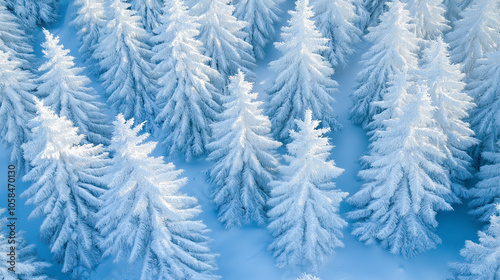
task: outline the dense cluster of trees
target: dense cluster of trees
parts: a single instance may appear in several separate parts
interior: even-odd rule
[[[352,96],[351,121],[364,127],[371,140],[359,176],[363,183],[360,190],[347,199],[354,208],[346,215],[353,220],[353,234],[366,243],[379,243],[393,253],[410,257],[435,247],[441,241],[436,232],[438,211],[454,210],[452,204],[471,197],[471,213],[490,225],[479,233],[479,243],[467,242],[461,253],[466,262],[451,264],[457,279],[492,279],[499,274],[500,220],[497,205],[500,201],[500,1],[406,0],[298,0],[280,36],[282,41],[273,44],[283,54],[268,65],[276,75],[264,101],[257,101],[258,94],[252,92],[255,64],[265,57],[264,47],[274,40],[275,26],[281,14],[278,0],[173,0],[74,0],[76,12],[72,21],[80,44],[79,51],[90,71],[77,67],[57,36],[44,29],[43,60],[36,64],[32,43],[34,31],[57,20],[58,0],[0,0],[0,139],[11,149],[11,161],[21,167],[24,180],[32,182],[23,195],[33,207],[31,217],[43,217],[39,237],[49,245],[55,261],[62,263],[62,271],[74,279],[86,279],[104,256],[142,264],[141,279],[218,279],[215,254],[210,251],[206,225],[195,219],[201,211],[196,199],[180,192],[186,181],[172,163],[151,155],[157,146],[150,136],[160,140],[159,150],[171,159],[180,158],[189,161],[204,154],[213,164],[207,179],[214,187],[212,198],[220,220],[227,228],[252,223],[267,226],[274,239],[269,246],[279,265],[316,270],[342,245],[342,229],[348,224],[339,214],[339,205],[348,195],[333,183],[343,172],[329,156],[333,148],[325,134],[340,129],[333,107],[338,84],[331,76],[347,64],[362,36],[372,44],[363,57]],[[18,258],[23,268],[16,277],[0,264],[0,272],[15,279],[47,279],[42,270],[49,265],[37,259],[34,248],[22,240]],[[85,72],[100,79],[109,105],[118,113],[113,124]],[[477,183],[472,189],[465,189],[466,181],[472,178],[478,165]],[[7,251],[5,234],[0,231],[0,250]],[[287,152],[281,157],[277,150],[284,142]],[[305,273],[300,279],[318,279]]]

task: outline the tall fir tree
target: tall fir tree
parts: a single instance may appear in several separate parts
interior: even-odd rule
[[[99,63],[94,59],[94,54],[98,45],[99,39],[107,25],[107,22],[105,14],[105,0],[76,0],[73,2],[77,9],[76,15],[71,24],[76,27],[78,37],[81,44],[79,51],[89,67],[96,68],[100,68],[95,64]]]
[[[342,236],[342,230],[347,224],[338,214],[340,202],[349,194],[336,189],[333,179],[341,175],[344,170],[336,166],[334,161],[328,159],[333,146],[329,144],[328,138],[322,136],[330,130],[326,128],[317,128],[320,122],[313,119],[312,110],[307,110],[303,121],[297,120],[298,131],[290,130],[292,142],[287,145],[288,155],[283,156],[289,165],[279,167],[277,172],[280,179],[270,182],[271,192],[269,202],[270,209],[268,213],[270,221],[268,228],[275,239],[269,247],[272,251],[280,267],[286,266],[310,268],[316,269],[332,255],[336,247],[343,247]]]
[[[391,2],[387,2],[388,11],[380,16],[380,22],[377,26],[368,28],[369,33],[364,37],[373,44],[368,51],[362,57],[363,59],[361,63],[363,68],[356,76],[357,84],[355,90],[352,94],[353,104],[351,108],[351,120],[356,124],[360,124],[366,127],[372,120],[374,115],[380,113],[380,109],[375,103],[380,101],[388,86],[390,75],[398,75],[406,71],[411,71],[418,68],[418,61],[416,53],[418,49],[419,40],[416,36],[415,31],[415,24],[410,23],[410,15],[404,4],[398,0]]]
[[[450,182],[447,172],[442,166],[445,156],[437,143],[444,141],[445,136],[435,125],[433,119],[433,108],[426,86],[412,86],[405,78],[393,77],[395,82],[388,90],[379,106],[385,109],[376,118],[391,109],[394,113],[381,121],[383,127],[373,133],[369,155],[362,157],[364,169],[358,173],[364,182],[361,189],[348,200],[356,209],[348,213],[349,217],[358,221],[354,225],[353,234],[358,236],[361,241],[370,244],[380,241],[392,253],[410,257],[433,248],[442,240],[434,232],[438,224],[435,218],[438,210],[453,210],[445,199],[451,192]]]
[[[476,158],[480,158],[481,151],[494,151],[496,147],[496,143],[500,140],[500,49],[496,51],[488,54],[483,58],[478,61],[471,75],[467,88],[469,94],[474,100],[477,106],[471,111],[470,123],[481,143],[474,153]]]
[[[43,49],[42,51],[47,61],[42,64],[39,69],[43,73],[37,80],[39,97],[43,98],[45,105],[50,107],[57,115],[65,117],[73,123],[79,129],[79,133],[85,135],[85,139],[96,144],[108,144],[110,136],[110,129],[109,122],[106,115],[101,112],[104,110],[104,105],[96,100],[97,94],[93,89],[88,87],[90,80],[85,76],[81,74],[82,69],[75,67],[74,61],[74,57],[69,55],[69,50],[63,48],[59,41],[59,37],[55,37],[48,31],[43,29],[46,40],[42,45]]]
[[[360,20],[356,10],[356,0],[316,0],[311,2],[313,3],[314,20],[318,29],[328,41],[327,45],[328,49],[323,52],[323,55],[328,58],[332,66],[346,66],[349,60],[349,56],[354,52],[353,44],[360,42],[360,37],[362,33],[357,24]]]
[[[233,0],[235,8],[234,16],[239,20],[248,24],[243,30],[246,34],[245,40],[253,46],[254,53],[257,59],[263,59],[265,54],[264,49],[268,43],[272,41],[275,34],[274,24],[279,20],[278,14],[281,12],[278,6],[283,0]]]
[[[36,25],[49,24],[55,22],[58,16],[59,4],[59,0],[35,0],[37,1],[29,0],[4,0],[7,1],[8,6],[19,18],[23,23],[27,32],[30,32],[36,28]]]
[[[456,280],[487,280],[498,279],[500,276],[500,256],[497,254],[500,249],[500,218],[497,213],[490,218],[490,225],[483,231],[478,232],[480,242],[476,243],[469,240],[465,242],[465,247],[460,251],[460,255],[465,258],[465,262],[461,263],[451,263],[451,267],[453,271]]]
[[[142,25],[149,34],[153,34],[154,30],[160,25],[160,18],[162,13],[162,9],[165,5],[164,1],[169,1],[167,0],[130,0],[131,8],[137,11],[137,15],[141,18]]]
[[[460,63],[462,66],[462,71],[468,76],[472,71],[477,60],[481,58],[484,54],[498,49],[498,45],[500,41],[500,8],[498,8],[500,4],[500,0],[473,0],[460,14],[461,19],[454,22],[454,29],[446,35],[451,48],[451,58],[454,63]]]
[[[109,189],[102,197],[104,205],[99,212],[99,219],[97,226],[104,236],[101,245],[104,250],[104,256],[115,255],[117,260],[127,258],[129,263],[142,262],[141,279],[175,280],[186,280],[197,279],[201,280],[218,279],[213,273],[215,269],[215,255],[211,254],[208,246],[207,229],[203,222],[193,220],[201,211],[195,198],[180,193],[179,189],[186,184],[186,178],[177,178],[182,171],[176,169],[172,163],[165,164],[162,157],[149,156],[156,146],[157,142],[144,142],[149,134],[138,135],[144,123],[133,127],[133,120],[126,121],[120,113],[114,123],[115,128],[109,149],[113,152],[114,156],[111,163],[110,172],[113,176],[109,184]]]
[[[429,40],[435,40],[442,36],[444,32],[449,30],[448,22],[445,17],[446,9],[443,3],[443,0],[404,0],[413,19],[416,26],[416,33],[418,38]]]
[[[143,28],[137,15],[124,0],[110,0],[106,7],[108,23],[99,41],[96,49],[95,56],[99,63],[102,72],[101,77],[102,83],[108,95],[108,102],[114,105],[119,112],[123,113],[126,118],[134,118],[139,122],[146,121],[146,129],[153,132],[156,126],[154,121],[158,111],[155,101],[157,89],[156,75],[153,69],[154,65],[151,61],[152,53],[150,45],[150,36]]]
[[[300,119],[306,109],[312,109],[313,118],[321,120],[324,126],[329,126],[334,129],[341,127],[337,122],[333,109],[334,100],[333,95],[337,90],[338,83],[331,78],[334,72],[330,64],[320,53],[326,51],[328,39],[324,38],[316,28],[312,19],[314,15],[308,0],[298,0],[295,11],[290,11],[291,17],[287,26],[283,27],[281,36],[284,42],[275,43],[276,47],[283,53],[282,57],[270,63],[270,67],[277,75],[275,82],[268,91],[269,97],[265,112],[270,116],[276,139],[287,140],[289,136],[288,131],[295,128],[295,119]]]
[[[229,95],[224,105],[225,110],[221,116],[221,120],[212,125],[214,135],[212,141],[206,146],[211,152],[207,159],[216,163],[209,173],[210,181],[214,183],[216,188],[213,194],[213,200],[219,212],[219,219],[228,228],[250,222],[256,222],[262,225],[266,220],[266,205],[269,194],[268,184],[273,178],[273,173],[278,164],[275,151],[281,144],[271,139],[271,123],[259,108],[263,102],[256,102],[257,93],[251,93],[252,84],[246,81],[243,73],[239,71],[236,75],[231,77],[231,81],[228,87]]]
[[[471,213],[479,217],[480,221],[485,222],[489,221],[490,217],[499,213],[497,208],[500,202],[500,141],[499,141],[495,150],[483,153],[483,163],[477,176],[479,179],[478,183],[470,190],[470,192],[472,199],[469,206],[472,208]]]
[[[439,145],[446,156],[444,163],[444,167],[448,170],[452,184],[453,193],[459,196],[455,198],[450,197],[450,202],[459,202],[458,197],[466,197],[466,190],[464,186],[464,181],[471,178],[472,160],[468,152],[471,147],[477,144],[477,140],[473,137],[474,133],[471,129],[467,121],[468,117],[468,111],[472,109],[474,105],[472,98],[468,96],[465,90],[464,75],[460,70],[460,66],[455,64],[451,64],[448,49],[448,44],[443,41],[441,37],[430,42],[428,47],[423,50],[422,59],[421,72],[422,78],[426,81],[433,106],[437,107],[433,114],[433,118],[446,137]]]
[[[3,280],[47,280],[51,279],[44,274],[44,270],[51,265],[39,259],[36,248],[34,244],[29,245],[26,240],[23,233],[19,232],[16,232],[15,237],[11,239],[12,234],[10,233],[12,220],[8,221],[6,217],[2,217],[0,220],[0,228],[2,229],[0,232],[0,274]],[[0,215],[3,215],[6,209],[0,208]],[[13,263],[15,272],[11,271],[12,265]],[[14,252],[11,247],[15,247]],[[14,221],[14,228],[16,226]],[[7,229],[7,233],[4,229]],[[13,240],[16,243],[12,243]]]
[[[5,0],[0,0],[0,50],[10,53],[11,58],[21,62],[22,68],[26,70],[31,69],[34,58],[33,49],[31,45],[31,37],[26,32],[18,18],[12,12],[7,9],[7,4]]]
[[[167,153],[173,156],[182,154],[188,161],[194,157],[206,153],[206,145],[211,135],[211,125],[221,110],[220,102],[220,94],[211,82],[220,78],[218,72],[207,65],[210,59],[203,54],[202,43],[195,38],[199,35],[199,25],[194,17],[188,14],[186,5],[180,0],[171,2],[165,6],[161,20],[162,24],[157,31],[158,35],[153,38],[156,45],[153,49],[155,53],[152,60],[157,63],[155,71],[160,76],[159,80],[160,88],[157,98],[157,102],[160,109],[157,120],[162,126],[164,138],[164,145],[167,149]]]
[[[229,77],[237,73],[239,68],[252,80],[256,79],[252,71],[255,65],[255,60],[253,56],[252,46],[243,39],[248,35],[242,29],[248,24],[233,17],[234,7],[229,0],[200,0],[190,11],[192,15],[198,18],[199,28],[200,33],[198,37],[203,44],[204,50],[204,55],[211,58],[209,63],[211,67],[219,72],[224,80],[223,87],[229,83]]]
[[[104,178],[107,162],[107,156],[102,145],[82,144],[84,136],[77,133],[77,129],[67,118],[58,116],[41,102],[37,101],[36,106],[37,112],[36,117],[29,122],[32,134],[31,140],[22,145],[26,159],[30,162],[32,168],[22,179],[34,183],[20,195],[27,198],[26,204],[35,206],[29,217],[33,218],[43,216],[44,220],[40,228],[40,236],[42,240],[48,243],[56,261],[62,263],[62,272],[69,274],[72,279],[88,279],[90,270],[97,265],[101,256],[97,244],[97,238],[98,234],[94,226],[96,212],[101,205],[100,197],[104,190]]]
[[[35,110],[33,104],[33,93],[35,89],[31,73],[21,68],[21,62],[12,59],[9,54],[0,50],[0,123],[3,123],[0,127],[0,135],[3,143],[12,148],[10,160],[12,164],[17,165],[19,170],[25,171],[27,166],[22,153],[21,146],[28,139],[29,131],[26,125],[28,121],[32,118]]]

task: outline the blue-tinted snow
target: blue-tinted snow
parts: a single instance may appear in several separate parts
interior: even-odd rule
[[[377,245],[367,246],[358,241],[350,233],[350,227],[344,230],[344,238],[345,248],[338,249],[336,255],[322,267],[317,275],[323,280],[440,280],[452,277],[447,265],[451,261],[460,261],[459,251],[468,239],[477,241],[477,231],[482,225],[475,223],[473,218],[467,214],[467,204],[454,205],[455,211],[438,214],[437,219],[439,223],[438,234],[444,241],[435,249],[409,260],[392,254]],[[219,275],[228,280],[276,280],[295,279],[300,272],[276,268],[272,255],[266,250],[272,238],[264,227],[248,226],[238,229],[227,230],[217,221],[215,209],[210,203],[211,186],[206,183],[203,172],[212,165],[201,158],[188,163],[178,160],[173,160],[177,167],[185,170],[183,175],[188,177],[189,181],[183,191],[196,197],[202,206],[203,212],[199,218],[203,220],[211,230],[213,252],[218,254]],[[361,184],[356,176],[359,169],[358,159],[366,150],[369,141],[360,127],[351,125],[348,119],[348,113],[351,101],[348,94],[353,90],[355,76],[360,69],[358,62],[363,51],[368,48],[368,43],[363,43],[358,46],[359,51],[352,57],[349,67],[343,69],[339,68],[334,76],[339,84],[339,91],[336,97],[335,109],[343,129],[329,134],[335,147],[331,155],[338,166],[346,170],[336,181],[337,187],[352,194],[358,190]],[[79,66],[84,66],[78,52],[79,45],[74,28],[69,24],[75,11],[69,0],[62,0],[60,10],[61,17],[58,23],[47,27],[54,34],[60,36],[62,45],[71,50],[71,55],[76,57],[75,63]],[[25,200],[21,199],[18,203],[18,224],[20,229],[24,230],[29,243],[36,243],[41,257],[50,262],[51,256],[48,246],[38,240],[38,229],[43,219],[26,220],[33,207],[24,205]],[[92,275],[92,279],[101,280],[114,279],[118,280],[137,279],[140,267],[123,263],[114,264],[110,258],[104,260]],[[272,84],[273,74],[267,67],[268,62],[277,58],[281,54],[271,45],[266,48],[267,56],[260,62],[256,71],[257,77],[255,88],[261,100],[265,98],[264,90]],[[0,147],[0,186],[0,207],[6,207],[6,189],[8,157],[10,150]],[[56,279],[70,279],[60,272],[60,265],[54,264],[46,273]],[[37,30],[35,50],[40,63],[43,61],[40,44],[43,39],[43,34]],[[84,71],[93,82],[92,86],[99,92],[104,93],[97,78],[88,71]],[[18,178],[17,190],[19,194],[28,187],[28,183],[24,183]],[[279,41],[279,28],[290,16],[285,11],[281,15],[283,21],[277,25],[278,31],[276,38]],[[293,0],[288,0],[281,5],[283,10],[293,9]],[[348,211],[350,207],[344,202],[341,208],[341,213]],[[109,110],[108,114],[112,117],[113,111]],[[105,97],[101,95],[101,101],[105,101]]]

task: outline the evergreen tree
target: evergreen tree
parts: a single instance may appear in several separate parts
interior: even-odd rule
[[[284,0],[233,0],[235,8],[234,15],[238,20],[248,23],[248,24],[243,30],[247,35],[244,39],[253,46],[253,50],[257,59],[262,59],[264,56],[264,49],[267,44],[272,41],[275,34],[274,24],[279,20],[278,14],[281,13],[277,5]]]
[[[395,81],[384,96],[380,106],[385,109],[375,118],[382,117],[387,110],[392,109],[392,116],[384,118],[382,128],[373,133],[369,155],[363,157],[364,169],[358,173],[365,183],[360,190],[348,200],[357,209],[348,213],[349,217],[358,220],[354,225],[353,234],[358,236],[360,240],[368,244],[379,241],[393,253],[411,257],[418,253],[434,248],[441,240],[434,232],[438,224],[435,217],[438,210],[453,210],[444,198],[450,195],[450,182],[446,171],[441,165],[445,157],[437,143],[441,143],[445,136],[440,130],[435,128],[432,117],[435,109],[432,105],[425,86],[410,86],[404,78],[392,77]]]
[[[270,183],[271,191],[269,203],[270,209],[268,213],[270,222],[268,227],[275,239],[270,246],[280,267],[285,265],[311,267],[315,269],[327,260],[336,247],[343,247],[341,229],[348,224],[339,216],[338,212],[340,203],[348,194],[337,189],[332,181],[340,175],[344,170],[335,166],[334,160],[328,160],[329,153],[333,147],[328,142],[328,138],[321,136],[330,130],[326,128],[317,129],[320,122],[312,119],[312,111],[307,109],[304,121],[297,120],[298,131],[290,130],[292,142],[287,145],[288,155],[284,156],[289,165],[278,167],[279,179]]]
[[[82,68],[76,68],[74,62],[74,57],[69,55],[69,50],[63,49],[63,47],[59,42],[59,37],[55,37],[48,31],[44,29],[46,40],[42,45],[44,55],[47,61],[40,66],[39,70],[44,72],[38,79],[38,92],[39,96],[44,98],[45,105],[49,106],[54,112],[60,116],[64,116],[79,128],[79,133],[84,134],[87,140],[94,143],[101,143],[106,144],[110,136],[110,128],[108,124],[107,116],[102,113],[104,105],[96,101],[96,93],[93,89],[88,87],[90,80],[85,76],[81,75]]]
[[[7,9],[7,4],[4,0],[0,0],[0,50],[10,53],[10,57],[15,60],[20,61],[23,69],[31,69],[31,64],[34,58],[33,49],[30,41],[30,36],[27,35],[18,18]]]
[[[0,274],[3,280],[48,280],[49,278],[43,274],[43,271],[51,265],[43,261],[39,260],[36,248],[34,244],[28,245],[28,244],[22,233],[17,232],[15,239],[8,239],[8,235],[6,234],[4,229],[10,230],[9,224],[6,217],[2,217],[0,220],[0,227],[3,231],[0,231]],[[11,266],[9,262],[11,261],[11,246],[15,246],[15,273],[9,270]],[[0,208],[0,215],[4,215],[5,209]],[[15,240],[15,243],[10,244],[9,241]]]
[[[474,0],[467,8],[460,13],[461,18],[454,23],[454,29],[446,35],[451,48],[451,56],[453,62],[462,64],[462,69],[465,74],[469,75],[474,67],[477,60],[482,57],[486,53],[498,49],[498,44],[500,40],[500,8],[498,8],[500,4],[500,0]]]
[[[101,78],[104,88],[109,96],[108,101],[116,107],[118,111],[123,113],[126,118],[134,117],[139,122],[147,121],[146,126],[147,131],[153,131],[155,127],[154,122],[158,110],[155,102],[157,87],[153,66],[151,62],[152,51],[149,45],[150,36],[141,26],[140,19],[124,0],[110,0],[107,9],[108,24],[99,40],[95,53],[95,57],[99,62],[102,71]]]
[[[479,153],[483,151],[495,151],[495,145],[500,139],[500,50],[487,54],[483,59],[479,59],[472,73],[467,89],[469,94],[474,100],[477,105],[471,112],[470,122],[476,134],[476,136],[481,142],[475,152],[476,157],[479,158]]]
[[[138,135],[144,123],[132,127],[133,120],[126,121],[120,113],[114,123],[115,129],[109,149],[115,154],[111,163],[110,171],[113,176],[109,185],[110,189],[102,196],[104,203],[100,211],[97,225],[104,237],[101,244],[105,251],[104,256],[115,255],[117,260],[127,257],[129,263],[142,262],[141,279],[175,280],[208,279],[219,279],[212,272],[215,268],[215,257],[209,250],[206,226],[200,221],[193,220],[201,211],[195,198],[182,194],[179,190],[187,182],[186,178],[177,178],[182,171],[176,170],[172,163],[165,164],[162,157],[155,158],[149,155],[156,147],[156,142],[144,142],[149,135],[146,133]]]
[[[351,109],[351,119],[356,124],[360,124],[366,127],[372,120],[373,116],[379,113],[380,109],[376,104],[382,97],[387,88],[392,75],[398,75],[403,72],[418,69],[418,62],[416,54],[418,50],[418,39],[415,34],[415,25],[410,22],[410,17],[409,12],[405,9],[405,5],[399,1],[387,2],[389,10],[380,16],[380,22],[377,26],[368,28],[369,32],[366,36],[367,40],[373,43],[368,52],[363,55],[362,60],[363,69],[356,75],[357,85],[355,91],[352,93],[353,105]]]
[[[451,266],[454,272],[455,280],[485,280],[498,279],[500,276],[500,257],[498,254],[500,247],[500,219],[497,213],[491,219],[490,224],[486,230],[478,232],[479,238],[479,242],[475,243],[469,240],[465,242],[465,247],[459,253],[465,258],[466,262],[462,263],[452,263]]]
[[[257,93],[250,93],[252,84],[244,80],[244,74],[240,71],[232,77],[229,86],[229,97],[224,105],[225,109],[219,122],[213,124],[213,141],[206,146],[211,152],[208,159],[216,163],[209,173],[210,180],[217,186],[212,198],[219,212],[219,220],[228,227],[237,226],[247,222],[256,222],[263,225],[266,219],[266,204],[269,193],[268,184],[271,180],[273,172],[278,163],[276,159],[275,151],[281,144],[270,139],[271,124],[268,118],[262,114],[260,107],[263,102],[256,102]]]
[[[443,142],[439,143],[441,149],[446,155],[444,166],[449,172],[452,183],[452,188],[455,194],[464,197],[466,191],[462,181],[472,178],[471,169],[471,164],[472,160],[468,153],[469,149],[478,142],[473,138],[473,132],[470,128],[469,123],[465,121],[468,117],[468,111],[473,107],[472,98],[467,95],[464,90],[465,84],[463,81],[464,76],[460,71],[460,66],[455,64],[451,64],[448,52],[448,45],[439,37],[437,40],[431,41],[429,46],[423,52],[423,56],[421,69],[421,73],[429,88],[429,92],[433,106],[437,107],[433,114],[433,118],[436,122],[437,127],[440,128],[446,137]],[[460,202],[457,198],[449,200],[455,202]]]
[[[157,98],[157,102],[161,110],[157,118],[157,122],[162,123],[163,135],[165,135],[164,146],[168,148],[168,154],[173,155],[182,153],[188,161],[193,157],[203,154],[206,150],[206,145],[211,134],[210,124],[214,121],[220,110],[220,94],[210,82],[219,78],[219,73],[207,65],[210,59],[202,54],[202,43],[196,39],[199,26],[194,17],[188,14],[187,9],[183,1],[179,0],[166,5],[161,20],[162,24],[157,31],[158,36],[153,37],[156,45],[153,49],[155,53],[152,59],[158,63],[154,71],[160,75],[159,81],[160,87]]]
[[[106,26],[107,22],[105,15],[105,0],[75,0],[74,4],[78,9],[75,17],[71,23],[77,30],[77,35],[81,43],[81,46],[79,50],[83,59],[87,62],[89,66],[93,65],[97,63],[93,58],[96,48],[98,44],[98,40]]]
[[[32,118],[34,113],[33,98],[33,92],[35,88],[29,72],[21,69],[21,62],[13,60],[9,57],[9,53],[6,53],[0,50],[0,124],[0,135],[3,143],[12,148],[10,160],[12,164],[17,165],[19,170],[25,170],[26,165],[22,154],[21,145],[27,140],[29,132],[25,124]]]
[[[90,270],[98,263],[101,255],[96,243],[97,233],[94,227],[95,213],[102,204],[98,197],[103,193],[103,177],[107,163],[107,156],[102,145],[82,144],[84,136],[76,133],[78,129],[66,118],[58,116],[38,100],[36,106],[37,112],[36,117],[29,121],[32,134],[31,140],[22,145],[26,159],[30,162],[32,169],[24,176],[23,180],[34,182],[21,196],[27,198],[27,204],[36,206],[29,217],[33,218],[43,216],[45,217],[40,228],[40,236],[42,240],[48,243],[56,261],[62,263],[62,272],[70,274],[72,279],[88,279]]]
[[[495,150],[490,152],[484,152],[482,156],[484,157],[484,164],[481,166],[480,171],[477,176],[479,178],[479,182],[470,191],[472,198],[469,206],[472,208],[471,213],[479,217],[480,221],[485,222],[489,221],[490,217],[498,213],[497,207],[500,202],[500,141],[499,141]]]
[[[160,24],[160,18],[162,11],[161,11],[164,5],[164,0],[130,0],[131,6],[136,12],[137,10],[137,14],[142,20],[143,26],[148,33],[153,34],[153,30],[157,28]]]
[[[410,14],[413,18],[416,25],[416,33],[418,38],[430,40],[434,40],[443,35],[443,32],[449,29],[445,15],[446,10],[442,0],[405,0]]]
[[[9,8],[16,14],[23,23],[27,31],[30,32],[36,28],[36,25],[49,24],[55,22],[58,16],[59,0],[6,0]]]
[[[332,105],[335,101],[332,95],[336,92],[337,82],[331,79],[334,72],[329,62],[319,53],[327,50],[327,40],[316,29],[312,20],[313,14],[308,0],[298,0],[296,6],[296,11],[289,11],[292,17],[289,21],[289,26],[283,27],[281,36],[284,41],[276,43],[276,47],[283,53],[282,57],[270,63],[270,67],[278,75],[272,87],[268,90],[269,96],[266,113],[270,116],[276,139],[288,139],[288,130],[295,128],[295,119],[301,118],[306,109],[312,109],[313,118],[321,120],[325,126],[329,126],[335,129],[340,127],[335,118]]]
[[[341,65],[346,67],[350,55],[354,53],[353,45],[360,41],[360,37],[363,33],[356,24],[359,22],[359,16],[356,12],[355,0],[316,0],[312,2],[315,15],[314,19],[319,31],[329,40],[327,44],[328,49],[324,51],[323,55],[327,58],[333,66]]]
[[[252,46],[243,39],[248,36],[242,29],[248,24],[238,20],[233,16],[234,6],[230,4],[230,0],[201,0],[189,11],[198,19],[200,33],[198,37],[203,44],[205,50],[204,54],[212,59],[208,62],[212,68],[218,71],[225,80],[225,84],[229,83],[229,76],[235,75],[240,68],[251,80],[255,79],[252,69],[254,66],[255,60],[252,53]]]

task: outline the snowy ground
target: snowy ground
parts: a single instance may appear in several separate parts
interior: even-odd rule
[[[463,247],[465,240],[477,240],[477,231],[482,225],[477,224],[467,213],[466,205],[455,205],[455,211],[447,213],[439,213],[437,219],[439,223],[438,234],[444,241],[435,249],[411,259],[405,259],[391,254],[377,245],[367,247],[350,234],[350,227],[344,230],[344,238],[345,248],[338,249],[333,259],[322,267],[317,274],[323,280],[439,280],[451,277],[447,264],[451,261],[460,261],[459,250]],[[181,160],[174,160],[177,167],[185,170],[184,175],[189,178],[189,182],[183,191],[198,198],[204,212],[200,217],[211,230],[210,236],[213,238],[212,251],[218,254],[219,275],[228,280],[266,280],[295,279],[299,272],[276,268],[272,255],[266,249],[272,238],[264,227],[248,226],[238,229],[225,230],[216,219],[216,213],[209,200],[212,187],[206,183],[203,171],[211,167],[204,158],[200,158],[188,164]],[[356,176],[359,169],[358,158],[365,152],[368,142],[364,132],[360,127],[352,125],[348,119],[348,112],[351,102],[348,94],[353,90],[355,74],[361,69],[358,63],[361,55],[369,46],[365,43],[358,45],[359,50],[353,57],[349,66],[344,69],[338,69],[334,77],[339,84],[339,92],[335,97],[337,101],[335,108],[340,122],[343,126],[342,131],[332,132],[329,136],[336,147],[331,156],[345,172],[335,181],[339,188],[352,194],[358,190],[361,184]],[[47,28],[54,34],[60,36],[63,47],[71,49],[71,55],[75,56],[77,65],[83,66],[78,53],[78,44],[74,29],[69,23],[73,17],[74,9],[69,0],[62,0],[60,12],[61,16],[59,23]],[[17,207],[19,228],[24,230],[29,243],[36,243],[42,258],[50,261],[51,255],[47,245],[38,241],[38,229],[42,219],[26,220],[32,207],[24,205],[25,200],[20,200]],[[91,278],[100,280],[115,279],[137,279],[134,266],[123,264],[113,264],[111,260],[105,259]],[[267,69],[267,63],[280,55],[274,47],[268,46],[266,58],[259,63],[255,88],[259,92],[261,100],[265,95],[264,90],[272,84],[273,73]],[[0,180],[4,180],[0,192],[0,207],[6,207],[6,189],[8,157],[10,151],[0,148],[0,171],[6,176],[0,176]],[[56,279],[68,279],[60,271],[61,267],[54,263],[48,271],[49,275]],[[38,31],[35,48],[38,58],[42,57],[40,47],[43,37]],[[17,188],[19,194],[28,187],[28,183],[21,183],[19,178]],[[289,0],[282,5],[283,10],[293,9],[293,1]],[[97,91],[104,92],[94,76],[90,76]],[[348,211],[349,207],[345,202],[341,208],[341,213]],[[289,17],[284,11],[282,17],[284,21]]]

